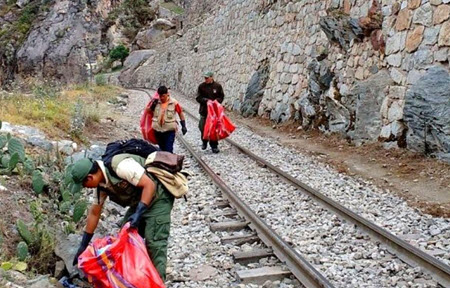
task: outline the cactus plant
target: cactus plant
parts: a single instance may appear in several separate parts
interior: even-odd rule
[[[71,199],[71,195],[69,191],[65,190],[62,187],[61,190],[61,194],[62,200],[63,202],[68,201],[72,200]]]
[[[70,201],[66,201],[61,203],[60,204],[59,209],[61,213],[68,213],[70,209],[71,205],[71,202]]]
[[[29,245],[33,243],[33,236],[32,234],[24,222],[20,219],[18,219],[16,225],[19,233],[23,240]]]
[[[13,171],[16,167],[20,160],[19,155],[17,152],[14,152],[10,158],[8,165],[8,169],[11,171]]]
[[[25,170],[27,174],[33,174],[31,173],[35,170],[35,166],[33,160],[32,160],[28,158],[26,158],[24,162],[23,162]]]
[[[38,194],[42,193],[45,183],[42,175],[40,171],[36,170],[34,170],[32,174],[32,186],[34,191]]]
[[[6,145],[8,141],[6,136],[4,135],[0,135],[0,149],[3,149]]]
[[[1,167],[7,168],[9,166],[10,156],[7,154],[3,155],[1,157],[0,163],[1,161],[0,165],[1,163]]]
[[[22,241],[18,243],[17,248],[17,256],[19,260],[20,261],[24,261],[28,255],[28,245],[24,242]]]
[[[66,168],[64,172],[64,184],[65,186],[69,186],[72,182],[73,183],[72,173],[71,173],[73,165],[74,164],[69,164]]]
[[[15,138],[11,138],[8,143],[8,151],[10,155],[14,155],[12,154],[16,153],[18,154],[21,161],[23,161],[25,158],[25,150],[23,145],[19,139]]]
[[[84,214],[87,208],[87,204],[85,200],[79,200],[75,205],[72,218],[75,223],[77,223],[80,221]]]

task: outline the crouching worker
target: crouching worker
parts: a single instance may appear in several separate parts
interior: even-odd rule
[[[174,196],[158,181],[144,169],[146,159],[135,154],[118,154],[111,159],[111,172],[101,160],[93,161],[86,158],[77,161],[72,168],[72,177],[74,182],[86,188],[97,188],[94,198],[94,202],[90,208],[81,244],[75,256],[73,264],[77,265],[79,256],[88,246],[100,219],[102,208],[107,198],[124,207],[130,206],[124,218],[124,224],[129,221],[132,227],[138,229],[140,235],[144,238],[149,256],[164,281],[166,277],[167,249],[171,218],[171,212],[174,201]]]

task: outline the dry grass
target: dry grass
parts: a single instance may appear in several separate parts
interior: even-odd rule
[[[79,85],[69,87],[57,92],[47,93],[47,89],[35,89],[29,94],[17,93],[0,95],[0,100],[2,104],[0,107],[0,120],[20,125],[25,125],[39,128],[52,137],[62,137],[68,135],[70,128],[71,118],[73,117],[75,104],[79,101],[83,102],[87,108],[85,112],[86,114],[87,125],[100,122],[100,115],[99,111],[95,109],[99,102],[103,102],[117,96],[121,90],[119,87],[111,86],[96,86]]]

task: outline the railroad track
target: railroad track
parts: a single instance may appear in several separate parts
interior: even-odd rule
[[[383,243],[391,253],[410,265],[420,267],[430,274],[433,279],[444,287],[450,287],[450,266],[408,243],[370,221],[360,216],[344,206],[305,184],[243,147],[236,143],[230,139],[225,139],[228,143],[250,158],[279,176],[303,193],[307,195],[327,209],[346,221],[355,224],[372,238]],[[273,250],[274,254],[286,265],[300,282],[307,287],[332,287],[332,284],[324,277],[288,244],[281,239],[273,230],[244,203],[238,197],[216,174],[189,145],[182,137],[178,137],[183,144],[222,191],[232,207],[236,209],[240,216],[250,223],[249,226],[256,231],[261,240],[269,247]],[[185,110],[185,113],[197,121],[199,119]],[[147,90],[138,88],[134,90],[140,90],[150,95]]]

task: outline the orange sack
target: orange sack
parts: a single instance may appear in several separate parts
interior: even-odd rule
[[[91,283],[97,288],[159,288],[165,286],[156,269],[149,258],[144,241],[138,233],[136,229],[129,229],[129,222],[121,230],[117,237],[109,236],[99,239],[94,240],[80,256],[78,266],[83,272]]]
[[[203,140],[216,141],[227,138],[235,129],[234,125],[229,118],[225,115],[223,106],[217,101],[216,100],[212,101],[207,101],[207,108],[208,112],[204,128],[203,135]]]

